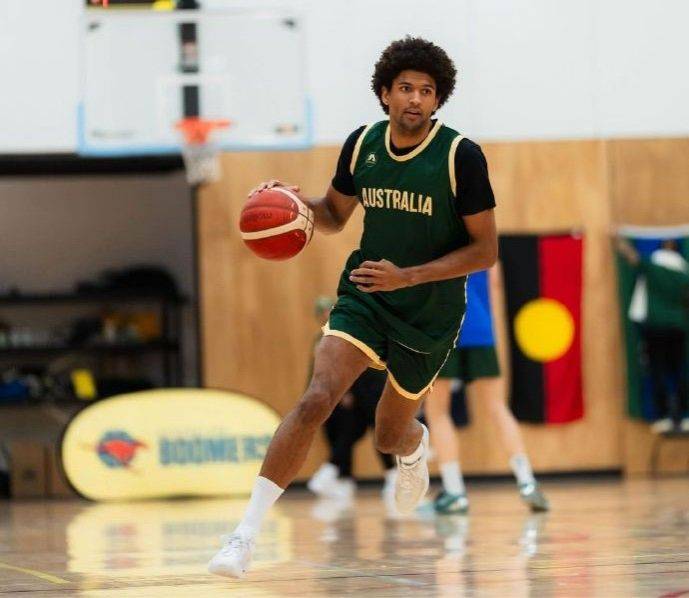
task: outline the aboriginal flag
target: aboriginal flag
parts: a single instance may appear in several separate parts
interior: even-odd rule
[[[568,235],[505,235],[500,237],[500,253],[504,273],[512,374],[510,403],[513,412],[520,421],[538,423],[565,423],[581,418],[583,413],[581,350],[582,244],[582,238]]]

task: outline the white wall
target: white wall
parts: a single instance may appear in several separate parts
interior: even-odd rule
[[[683,136],[689,133],[689,79],[687,65],[689,57],[689,37],[686,32],[689,22],[689,3],[684,0],[657,0],[653,3],[624,0],[606,0],[595,4],[595,112],[597,129],[607,136],[632,136],[636,135]],[[636,7],[632,12],[628,8],[630,3]]]
[[[74,152],[76,145],[76,114],[78,99],[79,19],[83,2],[79,0],[0,0],[0,153],[29,153]]]
[[[442,119],[473,137],[484,140],[541,139],[641,136],[681,136],[689,134],[689,77],[685,76],[689,41],[684,29],[689,20],[689,3],[682,0],[661,0],[651,3],[641,0],[436,0],[425,2],[406,0],[350,0],[346,2],[315,0],[303,3],[309,19],[309,75],[316,106],[318,142],[339,142],[358,123],[379,118],[381,114],[368,86],[374,63],[387,42],[409,33],[427,37],[446,49],[460,69],[457,92],[440,114]]]
[[[483,140],[639,136],[681,136],[689,134],[689,78],[686,73],[689,39],[685,32],[689,17],[689,3],[684,0],[430,0],[295,0],[271,3],[299,8],[308,19],[308,72],[315,109],[316,139],[318,143],[337,143],[357,125],[382,115],[368,86],[374,61],[389,41],[409,33],[424,35],[446,48],[460,68],[460,82],[456,95],[440,116],[473,137]],[[0,7],[0,74],[3,84],[0,105],[4,118],[0,133],[0,152],[22,151],[35,152],[74,149],[78,76],[78,19],[82,0],[1,0]],[[206,0],[206,5],[234,6],[233,0]]]

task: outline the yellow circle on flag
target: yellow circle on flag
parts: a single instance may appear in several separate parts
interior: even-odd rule
[[[523,353],[532,360],[543,362],[551,361],[560,357],[568,350],[573,341],[575,329],[573,317],[568,309],[561,303],[553,299],[541,298],[529,302],[522,307],[517,314],[514,321],[514,328],[516,340]]]

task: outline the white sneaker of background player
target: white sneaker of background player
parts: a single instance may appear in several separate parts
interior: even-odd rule
[[[307,488],[316,495],[324,495],[325,489],[332,484],[333,481],[337,480],[339,473],[338,467],[329,462],[323,464],[314,474],[307,483]]]
[[[685,432],[689,432],[689,417],[685,417],[681,420],[680,427],[681,431]]]
[[[208,571],[213,574],[240,579],[244,577],[251,563],[252,552],[255,544],[254,539],[237,533],[233,533],[222,537],[223,546],[213,557],[208,565]]]
[[[315,500],[311,510],[311,515],[315,518],[326,523],[334,523],[343,517],[343,516],[352,505],[351,500],[344,500],[322,496]]]
[[[422,440],[423,452],[416,462],[409,464],[404,464],[399,456],[396,457],[398,470],[398,475],[395,488],[395,502],[397,510],[402,514],[406,514],[412,512],[419,504],[427,492],[429,485],[429,472],[427,463],[427,459],[429,440],[429,434],[426,426],[423,426],[423,433]]]
[[[437,455],[432,445],[427,448],[427,462],[433,462],[437,460]]]
[[[353,479],[349,478],[340,478],[333,480],[323,491],[321,495],[347,503],[351,501],[355,493],[356,485]]]
[[[657,420],[651,425],[651,429],[654,433],[659,434],[671,431],[674,427],[674,423],[672,419],[668,418],[662,418],[664,419]]]

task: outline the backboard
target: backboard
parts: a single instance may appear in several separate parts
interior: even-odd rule
[[[80,155],[117,156],[180,152],[181,135],[174,125],[185,117],[196,116],[206,119],[230,119],[231,127],[215,132],[214,141],[224,150],[271,150],[308,148],[312,143],[312,122],[306,87],[304,23],[299,15],[281,8],[248,8],[155,11],[138,9],[94,9],[85,11],[82,30],[83,39],[81,101],[78,117]]]

